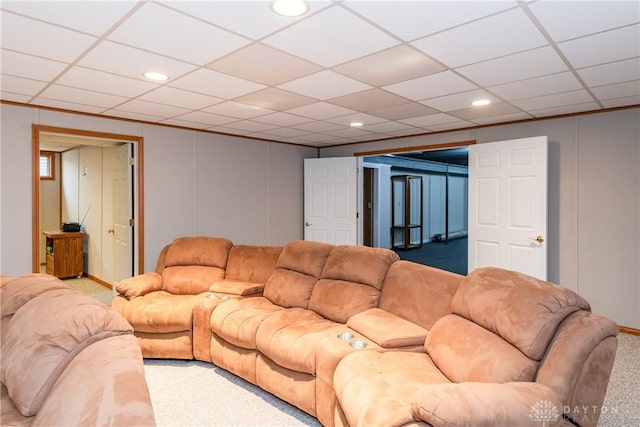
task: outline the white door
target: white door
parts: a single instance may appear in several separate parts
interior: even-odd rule
[[[537,137],[473,145],[469,147],[469,216],[468,267],[469,271],[482,266],[495,266],[517,271],[546,280],[547,272],[547,136]]]
[[[115,283],[132,276],[133,272],[132,268],[133,264],[133,247],[132,243],[133,233],[133,222],[132,165],[130,162],[132,158],[130,152],[132,144],[125,144],[118,147],[114,157],[113,168],[113,228],[110,230],[113,235],[114,245],[114,277]]]
[[[357,215],[358,161],[357,157],[347,157],[343,158],[330,158],[304,159],[304,239],[335,244],[357,244],[358,219]]]

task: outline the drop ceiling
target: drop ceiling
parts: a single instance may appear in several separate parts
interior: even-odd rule
[[[337,145],[628,106],[640,105],[640,1],[310,1],[310,13],[296,19],[274,15],[267,1],[89,1],[1,1],[1,13],[1,99],[5,101],[317,147]],[[166,73],[170,79],[160,83],[147,80],[141,75],[149,70]],[[481,98],[493,101],[486,107],[471,107],[471,101]],[[364,124],[359,128],[349,126],[356,121]]]

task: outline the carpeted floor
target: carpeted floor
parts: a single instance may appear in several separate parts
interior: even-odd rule
[[[158,426],[162,427],[177,426],[283,426],[321,426],[316,419],[257,387],[226,371],[208,363],[196,361],[188,361],[145,359],[145,372]],[[598,427],[640,427],[640,336],[619,334],[618,350],[603,407],[603,411]],[[110,305],[113,298],[112,291],[88,279],[68,279],[68,283]],[[578,417],[590,417],[589,410],[584,414],[573,414]]]

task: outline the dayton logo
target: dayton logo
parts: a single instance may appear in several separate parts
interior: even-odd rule
[[[529,414],[529,419],[533,422],[542,422],[542,427],[545,427],[545,422],[552,422],[556,421],[560,418],[560,414],[557,406],[550,401],[537,401],[531,408]]]

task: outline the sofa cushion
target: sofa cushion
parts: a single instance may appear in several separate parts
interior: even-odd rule
[[[216,267],[192,265],[194,266],[174,266],[166,267],[162,273],[162,290],[177,295],[192,295],[208,291],[211,284],[224,278],[224,269]]]
[[[216,237],[182,237],[174,240],[169,247],[164,258],[164,268],[172,266],[204,266],[217,267],[223,269],[226,267],[229,251],[233,244],[229,239]]]
[[[225,279],[264,284],[275,269],[282,247],[276,246],[263,246],[235,245],[230,249],[225,272]]]
[[[345,245],[334,247],[327,259],[321,278],[313,288],[309,301],[308,308],[331,320],[342,323],[346,323],[347,319],[356,314],[370,308],[377,307],[382,284],[389,268],[399,258],[395,252],[385,249]]]
[[[244,299],[230,299],[219,304],[213,311],[210,320],[210,327],[212,332],[226,341],[238,347],[252,350],[256,350],[256,336],[257,330],[263,320],[271,314],[284,309],[282,307],[274,304],[264,297],[253,297]]]
[[[276,270],[271,274],[265,285],[263,295],[275,304],[285,307],[307,307],[313,289],[321,274],[330,251],[333,249],[333,245],[317,242],[296,240],[285,245],[278,259]]]
[[[258,328],[256,336],[256,347],[264,355],[280,366],[295,371],[315,375],[316,371],[316,353],[317,343],[325,336],[335,336],[344,329],[344,325],[325,319],[314,312],[303,308],[290,308],[272,314],[265,318]]]
[[[582,297],[570,290],[517,272],[491,267],[475,269],[464,279],[452,301],[451,308],[452,312],[464,317],[502,337],[532,359],[540,360],[544,353],[559,324],[570,314],[579,310],[590,310],[590,306]]]
[[[155,272],[149,272],[125,279],[121,281],[115,286],[118,293],[128,299],[130,299],[146,295],[151,292],[160,290],[162,287],[162,276]]]
[[[383,283],[378,307],[428,329],[440,318],[450,313],[451,300],[464,276],[408,261],[400,260],[391,265]]]
[[[228,279],[224,279],[213,283],[209,288],[211,292],[228,294],[232,295],[247,296],[253,295],[261,293],[264,288],[264,285],[259,283]]]
[[[66,289],[58,289],[35,297],[21,307],[9,322],[2,343],[2,354],[1,379],[18,410],[25,416],[35,415],[53,386],[71,360],[82,350],[93,343],[108,337],[132,333],[131,327],[121,316],[93,298],[74,290]]]
[[[355,315],[348,319],[347,326],[371,340],[383,348],[390,348],[412,346],[422,346],[428,333],[428,330],[391,313],[377,308],[372,308]]]
[[[429,333],[425,342],[425,349],[437,367],[453,382],[494,382],[499,383],[513,381],[533,381],[538,363],[530,359],[515,347],[497,335],[468,320],[452,313],[437,321]]]
[[[21,276],[11,277],[3,277],[2,287],[0,289],[0,315],[3,320],[14,315],[16,311],[26,303],[35,297],[49,291],[60,289],[73,289],[69,285],[54,277],[55,276],[34,273]]]

